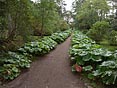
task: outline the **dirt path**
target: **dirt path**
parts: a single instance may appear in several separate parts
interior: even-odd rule
[[[38,60],[34,61],[32,64],[30,69],[28,70],[30,71],[25,72],[17,78],[8,84],[9,88],[86,88],[82,80],[81,81],[81,77],[77,75],[75,75],[71,72],[71,68],[69,58],[68,60],[69,56],[68,52],[70,45],[70,38],[68,38],[65,42],[59,45],[58,45],[56,49],[52,51],[48,54],[43,57],[38,57]]]

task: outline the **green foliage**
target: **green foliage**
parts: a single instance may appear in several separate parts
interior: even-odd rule
[[[31,61],[28,56],[20,54],[13,52],[8,52],[8,54],[6,54],[2,56],[1,55],[0,62],[0,78],[9,79],[11,80],[17,77],[20,73],[20,69],[23,68],[29,68],[30,66]]]
[[[21,69],[24,68],[28,68],[30,67],[30,63],[31,61],[29,56],[36,55],[43,55],[50,52],[50,50],[54,49],[56,47],[57,43],[61,43],[62,42],[70,35],[70,31],[60,32],[61,33],[56,33],[55,32],[68,29],[69,26],[62,16],[63,15],[61,6],[63,1],[61,0],[56,0],[58,1],[52,0],[38,0],[35,4],[33,1],[29,0],[3,0],[1,1],[0,2],[0,45],[1,43],[0,49],[1,49],[0,53],[6,51],[7,54],[3,56],[0,56],[0,78],[9,79],[13,79],[19,75]],[[39,38],[38,41],[29,42],[29,37],[35,35],[41,35],[43,38]],[[23,42],[28,42],[24,44],[24,46],[17,50],[16,48],[19,48],[17,44],[18,43],[19,44]],[[9,47],[11,48],[13,47],[17,53],[13,52],[7,52],[7,50],[10,50]],[[43,37],[45,35],[50,35],[52,36],[49,36]],[[53,35],[50,34],[54,33]],[[60,12],[61,10],[61,14]]]
[[[65,41],[66,38],[70,35],[71,31],[69,30],[67,30],[61,33],[56,33],[52,34],[51,38],[58,43],[62,43],[61,42]]]
[[[36,35],[50,35],[54,32],[56,32],[60,30],[63,30],[68,28],[68,26],[64,20],[59,13],[59,10],[62,10],[57,8],[60,8],[58,4],[59,1],[56,1],[56,2],[53,0],[40,0],[40,1],[34,4],[33,7],[34,9],[33,13],[34,11],[33,15],[34,13],[33,17],[33,21],[32,19],[33,24],[32,24],[34,28],[35,34]]]
[[[12,80],[18,76],[23,68],[30,68],[30,64],[32,61],[32,55],[43,55],[49,53],[50,51],[51,50],[55,48],[57,44],[61,42],[65,41],[66,38],[70,35],[71,31],[72,30],[68,30],[63,32],[58,33],[54,33],[54,37],[53,35],[49,36],[46,36],[39,40],[33,42],[25,43],[25,45],[17,50],[17,52],[11,52],[9,51],[8,53],[1,55],[0,56],[0,78],[11,80]],[[51,38],[55,37],[55,40],[54,40]],[[57,40],[61,40],[62,41],[59,41]],[[58,43],[57,42],[55,41],[58,41]]]
[[[75,14],[76,12],[75,18],[75,22],[77,27],[81,29],[90,29],[90,28],[92,25],[93,24],[98,21],[100,21],[106,19],[105,15],[106,15],[110,8],[109,7],[106,1],[107,0],[76,0],[75,5]]]
[[[109,27],[110,27],[109,23],[105,21],[100,21],[96,22],[94,25],[93,23],[92,30],[91,28],[87,34],[89,37],[98,42],[102,40],[102,38],[103,40],[105,36],[108,35],[109,31]]]
[[[117,67],[117,61],[115,60],[111,60],[113,61],[105,61],[101,63],[101,66],[100,64],[98,68],[95,72],[94,70],[92,74],[95,78],[96,77],[100,76],[102,79],[103,83],[107,84],[107,85],[111,84],[115,84],[117,81],[117,69],[116,71]]]
[[[54,0],[42,0],[38,1],[35,3],[31,0],[2,0],[4,1],[0,1],[0,35],[0,42],[3,42],[2,45],[3,46],[8,47],[6,46],[8,45],[4,46],[6,45],[4,43],[10,44],[12,41],[14,42],[16,38],[20,36],[22,39],[22,41],[17,41],[20,42],[29,42],[29,36],[38,35],[38,36],[51,35],[51,34],[61,30],[65,30],[68,29],[68,25],[64,19],[59,13],[59,10],[63,9],[59,7],[61,7],[61,4],[58,4],[59,2],[61,3],[62,1],[62,0],[54,2],[56,1]]]
[[[18,0],[20,1],[16,0],[12,0],[4,2],[7,3],[6,6],[6,11],[5,9],[6,13],[6,18],[5,16],[6,22],[6,28],[7,26],[6,30],[8,31],[7,36],[7,37],[9,40],[13,40],[15,36],[19,36],[19,35],[23,37],[24,41],[25,40],[27,39],[27,35],[28,36],[32,33],[33,29],[32,31],[31,27],[32,29],[30,20],[31,18],[31,10],[29,9],[33,9],[31,7],[32,2],[31,4],[30,0]]]
[[[113,29],[117,31],[117,18],[116,18],[112,20],[111,25]]]
[[[82,70],[86,71],[90,71],[94,68],[90,65],[82,68],[84,69]]]
[[[20,70],[13,64],[5,64],[1,67],[0,68],[0,78],[8,79],[12,80],[18,76],[20,72]]]
[[[112,30],[108,38],[109,44],[112,45],[117,45],[117,31],[113,30]]]
[[[69,29],[69,27],[66,21],[62,20],[61,19],[60,27],[61,31],[66,31],[64,30]]]
[[[19,52],[26,53],[34,55],[42,55],[47,53],[52,49],[56,47],[57,43],[55,41],[48,37],[45,37],[40,40],[42,41],[32,42],[26,43],[23,47],[19,49]]]
[[[48,52],[56,47],[57,43],[61,43],[61,42],[65,41],[65,40],[70,34],[70,30],[67,31],[58,33],[51,34],[53,35],[46,37],[45,37],[41,39],[40,40],[40,41],[31,42],[27,43],[21,48],[20,47],[19,52],[32,54],[33,55],[42,55],[48,53]]]
[[[95,80],[96,78],[100,78],[102,81],[104,83],[108,85],[112,84],[116,84],[117,80],[117,74],[116,76],[117,70],[116,71],[117,65],[117,52],[112,52],[95,43],[95,41],[91,40],[91,39],[84,35],[80,32],[75,31],[72,37],[72,41],[70,50],[71,60],[71,61],[75,62],[73,64],[73,66],[76,64],[77,64],[83,67],[83,71],[87,73],[88,74],[88,78]],[[73,67],[72,69],[74,71],[75,71],[77,70]]]

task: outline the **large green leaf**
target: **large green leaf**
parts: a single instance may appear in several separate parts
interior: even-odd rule
[[[85,63],[81,58],[77,57],[76,59],[77,61],[75,62],[79,65],[84,65]]]
[[[83,67],[83,70],[86,71],[90,71],[94,68],[90,65],[88,66]]]

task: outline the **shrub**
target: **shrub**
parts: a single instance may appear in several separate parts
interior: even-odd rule
[[[117,31],[113,30],[110,34],[110,36],[108,38],[109,44],[112,45],[117,45]]]
[[[106,35],[109,33],[109,28],[110,26],[108,22],[104,21],[99,21],[95,23],[95,25],[94,23],[92,27],[87,34],[89,37],[98,42],[102,40],[105,36]]]
[[[111,23],[112,28],[117,31],[117,19],[113,19]]]

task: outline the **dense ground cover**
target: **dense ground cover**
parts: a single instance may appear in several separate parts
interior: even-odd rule
[[[99,79],[101,81],[105,84],[109,85],[114,84],[116,84],[117,82],[117,73],[116,75],[117,71],[117,50],[113,51],[114,52],[107,50],[109,49],[104,48],[100,45],[96,44],[97,43],[85,35],[78,31],[76,31],[73,33],[71,46],[70,50],[71,60],[73,62],[72,71],[87,73],[88,78],[95,80]]]
[[[41,39],[37,41],[27,43],[26,42],[24,46],[20,48],[15,52],[8,51],[8,53],[5,53],[0,56],[1,60],[0,58],[0,80],[6,79],[10,80],[9,79],[11,80],[15,78],[20,74],[21,70],[21,69],[25,68],[29,68],[32,61],[33,56],[38,55],[43,55],[50,52],[50,50],[54,49],[58,43],[59,43],[63,42],[66,38],[70,36],[71,31],[70,30],[66,30],[66,31],[58,33],[54,33],[54,34],[50,36],[46,36]],[[54,39],[53,41],[53,37],[54,35]],[[58,41],[58,39],[60,40],[62,41]]]

